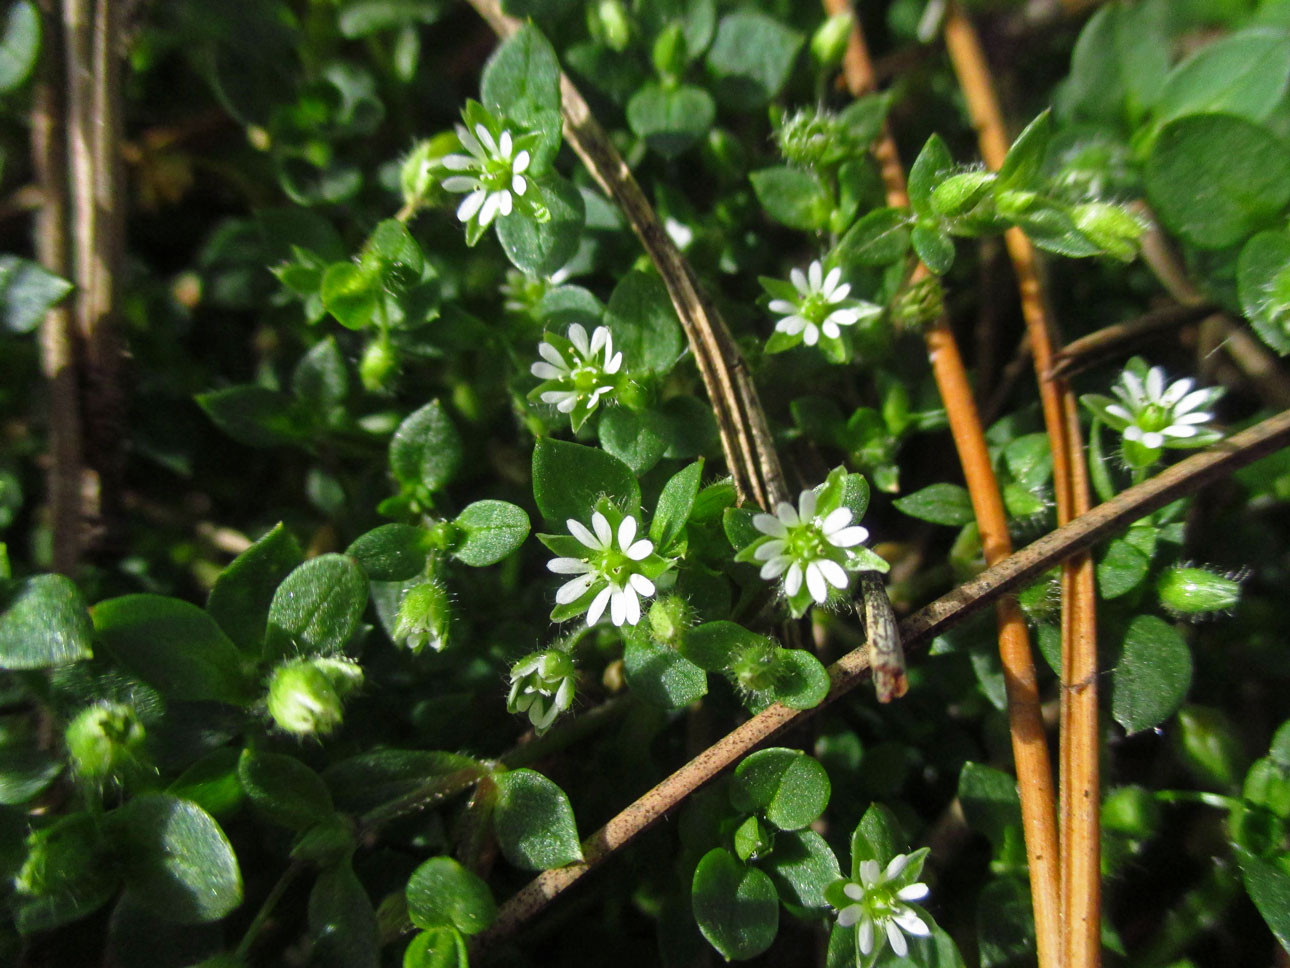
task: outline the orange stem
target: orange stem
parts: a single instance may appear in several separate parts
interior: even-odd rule
[[[1044,968],[1059,965],[1061,932],[1057,826],[1051,764],[1045,736],[1034,664],[1027,630],[1015,598],[1008,596],[998,602],[999,646],[1007,691],[1009,720],[1022,809],[1023,828],[1031,878],[1039,963]],[[926,347],[967,484],[987,563],[991,565],[1012,553],[1006,517],[976,405],[959,350],[944,315],[925,331]],[[885,128],[874,149],[890,206],[908,205],[906,178],[891,133]],[[858,20],[854,25],[843,64],[844,79],[855,97],[874,90],[874,71]],[[830,15],[848,11],[848,0],[823,0]],[[931,275],[924,265],[917,266],[911,282],[917,282]]]
[[[1100,863],[1095,585],[1091,557],[1084,553],[1065,562],[1062,571],[1062,682],[1060,776],[1062,889],[1064,933],[1064,964],[1070,968],[1091,968],[1100,963]],[[1058,524],[1065,524],[1091,507],[1076,400],[1066,380],[1052,376],[1056,327],[1043,295],[1035,249],[1022,230],[1013,227],[1004,236],[1017,278],[1021,308],[1032,350],[1046,429],[1052,450]],[[975,28],[956,2],[951,0],[943,23],[946,46],[977,133],[982,157],[991,169],[1002,168],[1009,143],[988,63]]]

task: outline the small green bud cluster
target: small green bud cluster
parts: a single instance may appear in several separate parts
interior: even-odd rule
[[[693,609],[684,598],[677,595],[669,595],[656,600],[650,607],[648,617],[652,636],[658,643],[671,647],[676,647],[687,629],[695,624],[695,614]]]
[[[289,660],[277,667],[270,676],[267,704],[270,716],[280,729],[297,736],[325,736],[334,731],[343,721],[343,699],[363,683],[361,666],[349,659],[333,657],[315,657]]]
[[[448,644],[450,631],[450,605],[447,591],[440,583],[432,580],[417,585],[406,592],[398,610],[393,636],[394,640],[415,653],[427,647],[438,653]]]
[[[145,730],[134,708],[126,704],[113,702],[101,702],[81,710],[67,726],[64,737],[68,755],[74,771],[79,778],[97,782],[122,782],[146,766],[144,747],[146,736]]]
[[[746,695],[762,694],[772,691],[779,681],[782,671],[780,660],[781,647],[770,638],[759,638],[737,650],[731,657],[730,674],[737,688]]]

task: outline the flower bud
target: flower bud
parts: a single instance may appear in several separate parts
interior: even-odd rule
[[[669,595],[657,600],[651,605],[648,615],[651,632],[655,640],[662,644],[674,647],[678,644],[683,633],[694,624],[694,613],[686,601],[678,595]]]
[[[328,735],[342,722],[343,708],[340,696],[330,677],[311,660],[300,659],[287,662],[277,668],[271,676],[267,702],[269,713],[277,726],[287,732],[297,736]]]
[[[1078,229],[1091,241],[1109,255],[1123,261],[1130,261],[1136,256],[1139,240],[1144,230],[1143,224],[1131,214],[1118,206],[1100,202],[1093,202],[1074,206],[1070,212]]]
[[[1202,618],[1216,613],[1229,611],[1239,603],[1241,590],[1239,581],[1233,578],[1202,567],[1188,566],[1176,566],[1165,570],[1158,579],[1157,590],[1162,607],[1173,616],[1181,618]]]
[[[101,781],[122,779],[123,775],[140,767],[145,737],[145,730],[133,707],[120,703],[102,702],[82,710],[69,724],[65,732],[65,742],[71,763],[76,774],[85,779]]]
[[[780,647],[769,638],[759,637],[757,641],[741,646],[732,656],[730,670],[738,687],[750,693],[759,693],[773,688],[780,672],[779,657]]]
[[[363,353],[359,366],[360,379],[365,389],[373,393],[384,393],[390,391],[398,369],[398,357],[388,340],[383,338],[378,338],[369,343]]]
[[[443,157],[457,150],[458,144],[455,134],[451,132],[443,132],[433,137],[419,142],[405,158],[400,169],[400,185],[405,205],[414,209],[422,206],[437,187],[439,178],[445,173],[439,163]]]
[[[973,208],[987,193],[993,184],[996,177],[994,173],[982,170],[962,172],[951,176],[936,186],[931,195],[931,206],[933,211],[943,216],[952,217],[964,214]]]
[[[890,317],[896,328],[921,330],[925,326],[935,321],[943,312],[943,291],[938,279],[931,277],[909,286],[898,294],[891,308]]]
[[[589,34],[594,38],[616,52],[623,52],[630,42],[631,22],[624,4],[619,0],[601,0],[588,5],[586,14]]]
[[[447,591],[438,582],[428,581],[408,589],[399,608],[393,634],[394,641],[416,653],[427,646],[438,653],[448,644],[450,624],[450,607]]]
[[[507,710],[515,714],[526,713],[537,732],[542,733],[552,724],[557,716],[571,706],[574,696],[576,670],[572,658],[563,651],[552,649],[530,654],[516,663],[510,671],[511,683],[507,701]]]
[[[1042,205],[1042,200],[1036,192],[1021,190],[1005,190],[996,193],[995,200],[998,213],[1004,218],[1014,221],[1022,219],[1031,214]]]
[[[810,50],[813,58],[822,68],[832,68],[840,64],[844,56],[854,20],[853,15],[848,11],[830,16],[814,33],[810,42]]]
[[[660,33],[652,47],[652,59],[656,71],[664,80],[678,79],[685,69],[686,53],[685,37],[680,24],[674,22]]]

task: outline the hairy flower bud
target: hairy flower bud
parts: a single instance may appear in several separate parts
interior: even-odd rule
[[[383,393],[392,389],[392,382],[398,370],[398,357],[387,339],[377,338],[368,344],[364,351],[359,364],[359,375],[365,389],[373,393]]]
[[[1197,619],[1232,610],[1239,602],[1241,591],[1239,580],[1203,567],[1189,566],[1176,566],[1163,571],[1157,583],[1157,590],[1162,607],[1173,616],[1181,618]]]
[[[121,780],[123,775],[136,769],[141,765],[146,731],[132,706],[120,703],[102,702],[82,710],[69,724],[65,732],[65,743],[74,770],[79,777],[95,781]]]
[[[669,595],[656,601],[651,605],[648,615],[651,632],[655,640],[666,645],[675,646],[685,631],[694,624],[694,611],[683,598],[677,595]]]
[[[571,706],[574,696],[576,670],[572,658],[563,651],[552,649],[530,654],[516,663],[510,671],[511,683],[507,701],[507,710],[513,713],[526,713],[537,732],[545,732],[559,714]]]
[[[830,16],[813,34],[810,43],[811,56],[821,67],[830,68],[840,64],[845,53],[850,34],[854,21],[853,15],[848,11]]]
[[[1138,242],[1144,231],[1144,225],[1130,213],[1117,206],[1100,202],[1092,202],[1072,207],[1071,214],[1077,227],[1086,237],[1109,255],[1123,261],[1132,261],[1137,254]]]
[[[280,729],[298,736],[327,735],[340,725],[343,715],[342,697],[362,683],[362,668],[349,660],[334,658],[293,659],[281,665],[271,675],[267,702],[269,714]]]
[[[450,609],[447,591],[438,582],[428,581],[407,590],[399,609],[393,634],[395,641],[415,653],[427,646],[438,653],[448,644],[450,625]]]

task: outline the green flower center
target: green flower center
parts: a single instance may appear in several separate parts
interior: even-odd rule
[[[583,396],[591,393],[602,383],[602,374],[600,368],[592,364],[583,363],[574,367],[571,372],[571,379],[574,389]]]
[[[834,306],[820,293],[813,293],[804,297],[799,305],[799,313],[809,321],[818,326],[829,316]]]
[[[830,557],[829,552],[830,546],[817,526],[813,522],[788,529],[789,533],[785,538],[785,554],[798,561],[807,561]]]
[[[1159,432],[1170,426],[1172,422],[1172,415],[1170,409],[1155,403],[1151,403],[1144,407],[1136,416],[1135,422],[1139,428],[1145,432]]]

